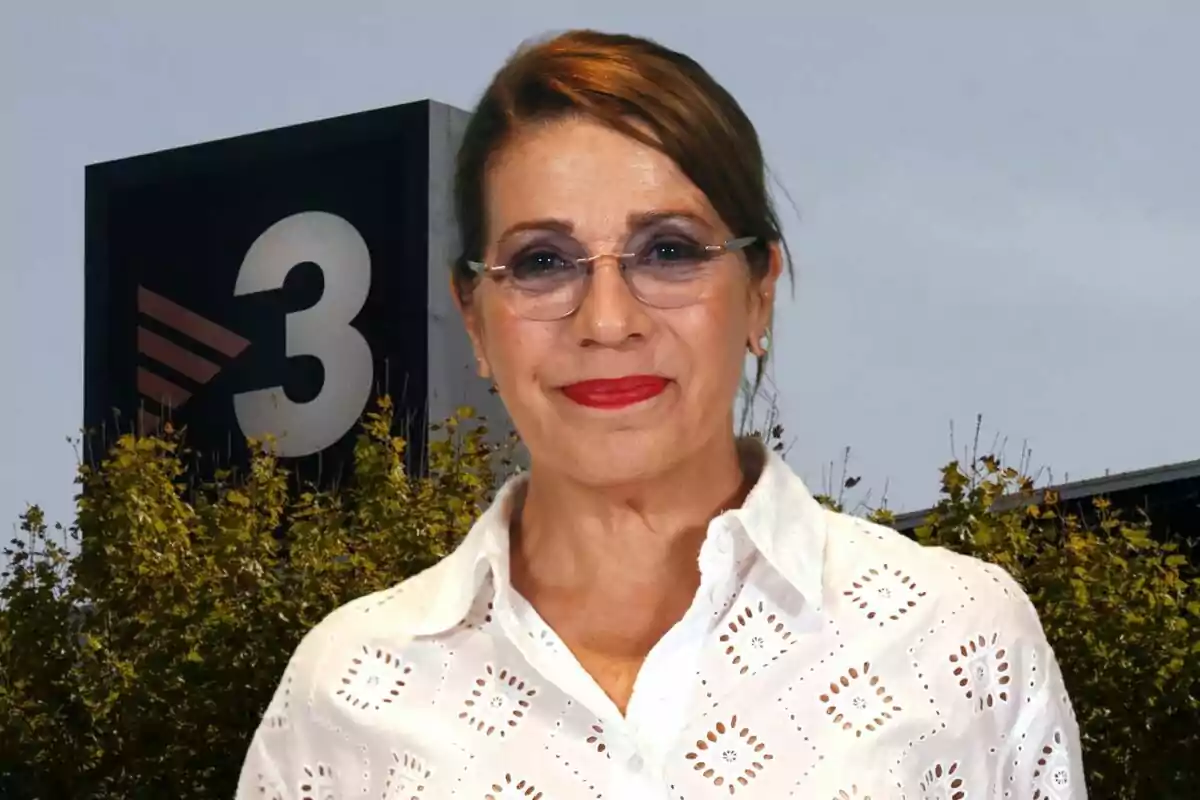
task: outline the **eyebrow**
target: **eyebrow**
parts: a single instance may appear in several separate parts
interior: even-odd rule
[[[544,231],[553,231],[571,235],[574,230],[574,224],[566,220],[555,218],[543,218],[541,219],[528,220],[516,223],[506,229],[500,236],[498,241],[503,241],[518,233],[529,230]]]
[[[680,209],[667,209],[632,213],[627,216],[627,229],[633,231],[641,229],[660,222],[675,220],[686,220],[709,228],[713,225],[702,216],[694,212]],[[570,221],[558,218],[541,218],[516,223],[505,230],[499,238],[500,242],[518,233],[530,230],[559,232],[570,235],[574,232],[574,224]]]
[[[681,209],[666,209],[630,214],[627,218],[627,226],[631,231],[646,227],[659,222],[678,220],[686,220],[707,227],[712,227],[712,223],[700,215],[692,211]]]

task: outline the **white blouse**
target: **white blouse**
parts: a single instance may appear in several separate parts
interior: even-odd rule
[[[689,610],[650,652],[639,674],[624,717],[526,601],[508,583],[508,516],[516,480],[508,484],[455,552],[433,568],[389,590],[355,600],[326,617],[299,645],[254,738],[239,781],[238,800],[430,800],[443,798],[553,800],[702,800],[706,798],[1011,798],[1018,800],[1085,798],[1078,729],[1058,667],[1031,603],[1003,569],[940,549],[921,547],[899,533],[824,509],[778,456],[768,452],[763,472],[743,506],[711,521],[700,555],[701,586]]]

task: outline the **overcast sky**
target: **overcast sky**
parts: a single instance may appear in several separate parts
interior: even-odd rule
[[[70,510],[74,454],[66,440],[82,423],[83,166],[90,163],[428,97],[468,109],[493,71],[523,38],[555,29],[589,26],[649,35],[698,59],[737,96],[760,130],[774,174],[800,212],[783,202],[785,228],[798,259],[795,300],[779,307],[776,374],[792,464],[819,490],[824,466],[852,446],[851,471],[902,511],[934,500],[938,467],[950,458],[949,424],[967,432],[982,412],[987,435],[1030,444],[1035,462],[1076,478],[1199,458],[1200,207],[1200,7],[1190,3],[1067,3],[1077,11],[1042,12],[1034,2],[975,3],[975,13],[933,11],[967,4],[909,3],[906,12],[847,11],[848,3],[737,3],[525,1],[500,14],[494,2],[56,2],[5,3],[0,15],[0,352],[0,520],[14,520],[28,501],[44,504],[59,519]]]

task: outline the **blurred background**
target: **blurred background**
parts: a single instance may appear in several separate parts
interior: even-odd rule
[[[84,166],[96,162],[426,98],[469,109],[493,70],[526,37],[579,25],[648,35],[695,57],[740,99],[763,138],[797,268],[794,295],[779,306],[774,382],[790,461],[817,491],[826,488],[850,446],[849,475],[862,478],[857,490],[902,512],[932,503],[955,423],[961,448],[982,413],[985,445],[1000,435],[1014,458],[1024,444],[1057,479],[1087,477],[1199,458],[1197,344],[1200,340],[1200,103],[1195,102],[1200,9],[1189,3],[987,4],[907,3],[902,12],[885,3],[593,3],[549,2],[495,3],[128,2],[6,4],[0,15],[0,376],[0,523],[7,529],[29,502],[42,504],[51,519],[68,519],[76,454],[67,440],[82,425]]]

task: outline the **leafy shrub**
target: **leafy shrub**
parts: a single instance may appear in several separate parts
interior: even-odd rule
[[[256,447],[245,475],[218,474],[211,482],[194,486],[184,471],[187,455],[180,435],[120,439],[99,466],[80,468],[77,521],[70,529],[49,530],[40,511],[32,508],[23,519],[24,540],[14,541],[10,569],[0,593],[0,795],[6,798],[231,798],[249,739],[290,655],[305,632],[333,608],[357,596],[383,588],[436,562],[454,547],[491,496],[498,453],[468,408],[446,422],[429,446],[428,474],[412,477],[404,469],[404,441],[392,435],[392,408],[386,401],[365,422],[356,447],[355,479],[342,491],[290,491],[288,474],[264,447]]]
[[[260,446],[243,475],[221,474],[197,486],[186,473],[182,437],[122,438],[100,465],[81,467],[77,519],[72,527],[50,529],[36,507],[26,514],[0,599],[0,796],[7,798],[230,798],[246,745],[297,642],[329,610],[352,598],[389,585],[434,563],[452,549],[493,494],[497,475],[511,467],[468,408],[447,422],[430,442],[428,473],[412,477],[404,469],[404,442],[392,434],[392,409],[386,402],[366,418],[356,449],[355,480],[341,491],[293,490],[284,469]],[[1068,513],[1052,493],[1034,493],[1033,481],[990,456],[943,469],[940,501],[917,533],[918,540],[987,559],[1006,567],[1029,591],[1061,663],[1081,724],[1091,796],[1099,798],[1184,798],[1200,780],[1200,705],[1198,698],[1200,587],[1193,567],[1170,547],[1151,540],[1145,519],[1126,519],[1099,500],[1095,524]],[[759,434],[776,450],[785,450],[778,419],[767,417]],[[870,514],[885,525],[893,520],[887,510]]]

